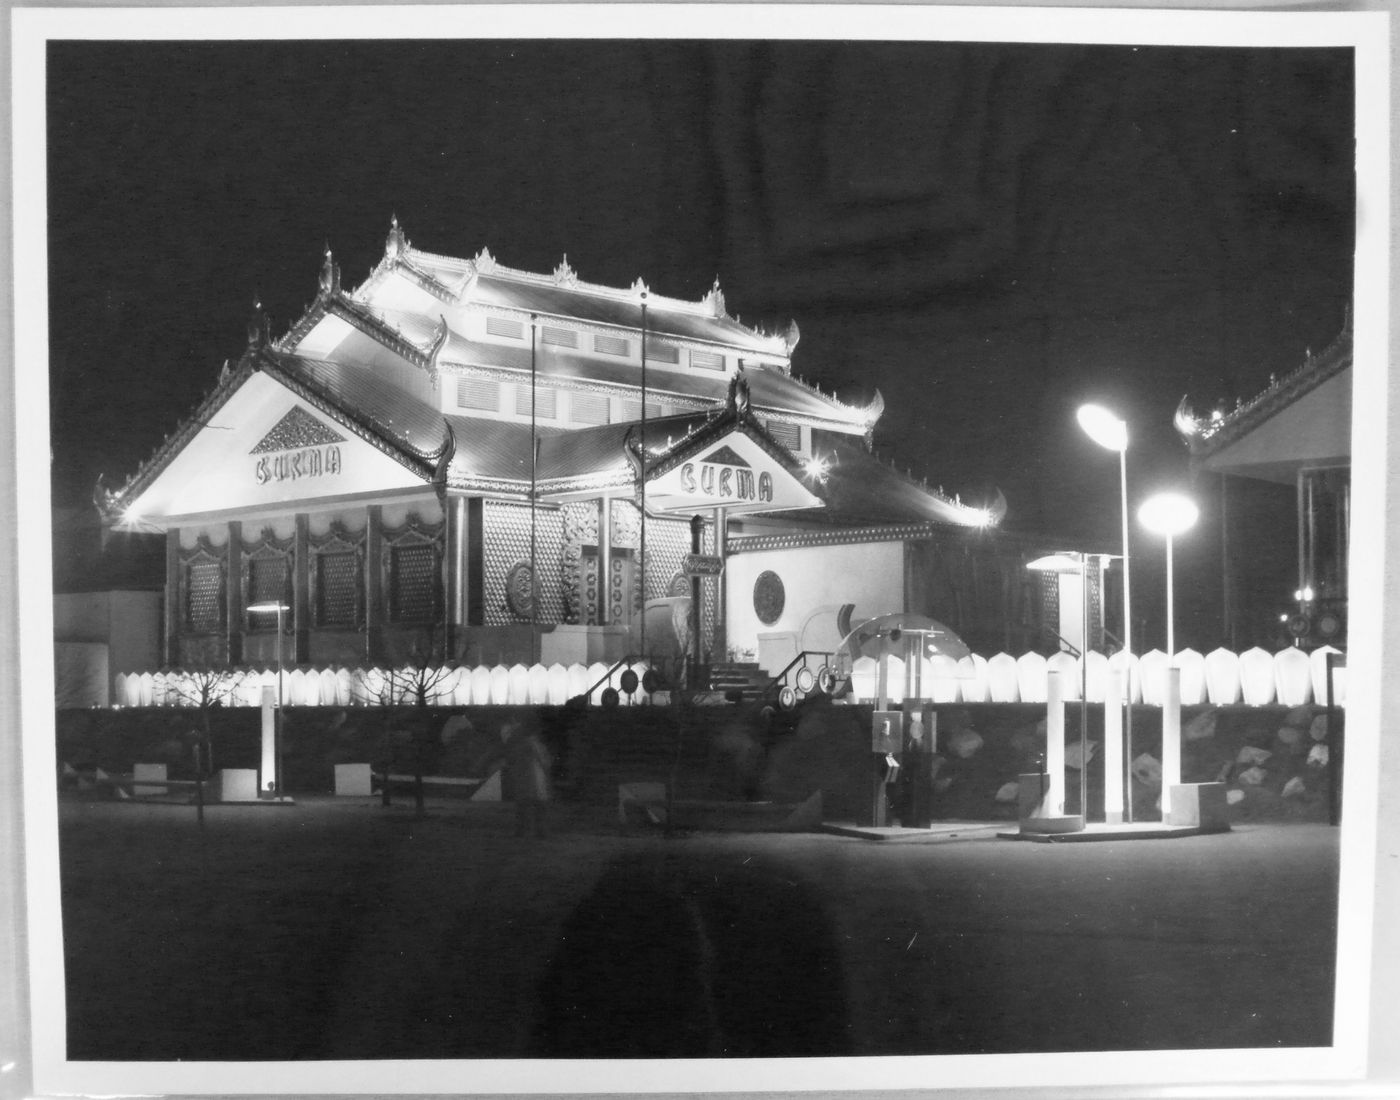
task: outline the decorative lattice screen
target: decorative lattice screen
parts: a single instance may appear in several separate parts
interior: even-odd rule
[[[436,552],[431,544],[394,547],[391,552],[390,587],[390,614],[396,622],[432,622],[436,611]]]
[[[334,552],[317,554],[317,570],[316,587],[317,599],[316,616],[319,624],[333,626],[351,626],[355,624],[360,582],[359,564],[355,552]]]
[[[214,632],[222,627],[222,568],[218,561],[200,561],[191,563],[187,568],[186,581],[186,621],[191,631],[198,632]]]

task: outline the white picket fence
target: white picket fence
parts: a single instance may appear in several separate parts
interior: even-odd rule
[[[1176,653],[1174,661],[1158,649],[1141,655],[1087,653],[1087,665],[1064,651],[1048,658],[1034,652],[1015,657],[1003,652],[989,659],[974,655],[957,660],[944,656],[923,659],[921,670],[908,669],[898,657],[885,657],[884,698],[901,703],[907,695],[940,703],[969,702],[1046,702],[1048,673],[1059,672],[1065,700],[1103,702],[1107,693],[1110,671],[1130,675],[1132,702],[1162,706],[1166,670],[1174,664],[1180,671],[1181,705],[1232,704],[1297,706],[1327,702],[1327,655],[1341,652],[1327,645],[1310,653],[1294,647],[1272,653],[1257,647],[1238,654],[1222,648],[1205,655],[1189,649]],[[859,701],[873,701],[881,696],[880,663],[876,658],[858,658],[852,668],[852,693]],[[1333,688],[1337,705],[1345,704],[1346,668],[1340,665],[1333,670]]]
[[[629,696],[622,688],[622,676],[629,666],[640,680],[647,666],[640,663],[612,670],[608,663],[562,665],[447,667],[436,669],[291,669],[281,675],[281,696],[287,706],[407,705],[417,702],[417,687],[422,684],[427,704],[442,706],[496,705],[561,705],[572,697],[589,693],[590,704],[600,705],[602,693],[610,686],[618,689],[620,706],[644,702],[641,691]],[[222,672],[174,670],[116,675],[112,699],[119,705],[137,707],[196,707],[204,699],[225,706],[259,706],[265,689],[278,693],[279,675],[275,669],[234,669]]]
[[[599,706],[604,689],[617,688],[621,706],[646,702],[645,694],[622,691],[623,668],[594,664],[441,668],[424,672],[413,669],[293,669],[282,675],[282,697],[288,706],[341,706],[415,703],[414,684],[425,684],[428,703],[442,706],[559,704],[590,691],[589,703]],[[898,657],[885,657],[883,697],[897,703],[908,697],[936,702],[1045,702],[1049,672],[1059,672],[1065,700],[1078,701],[1082,691],[1092,703],[1105,700],[1110,671],[1130,670],[1133,702],[1161,705],[1169,657],[1155,649],[1138,658],[1089,652],[1083,671],[1079,659],[1062,652],[1048,658],[1038,654],[926,658],[916,671]],[[1327,701],[1326,660],[1336,650],[1326,645],[1310,653],[1293,647],[1272,653],[1257,647],[1238,654],[1221,648],[1205,655],[1189,649],[1177,653],[1182,704],[1303,705]],[[265,669],[212,673],[177,670],[116,675],[112,700],[123,706],[197,706],[203,697],[228,706],[258,706],[265,687],[277,692],[278,671]],[[859,658],[851,669],[851,696],[867,703],[882,696],[879,660]],[[1338,705],[1346,702],[1346,668],[1339,665],[1332,676]],[[640,663],[629,666],[640,680],[647,666]]]

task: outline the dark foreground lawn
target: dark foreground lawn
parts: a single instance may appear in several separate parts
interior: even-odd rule
[[[984,838],[896,844],[820,835],[621,835],[603,810],[561,809],[555,834],[540,841],[513,838],[509,806],[433,805],[426,820],[364,800],[309,799],[289,808],[210,806],[202,833],[190,807],[67,800],[59,807],[70,1059],[80,1060],[219,1060],[921,1054],[1330,1045],[1336,914],[1337,830],[1308,825],[1241,825],[1229,834],[1173,840],[1039,845]]]

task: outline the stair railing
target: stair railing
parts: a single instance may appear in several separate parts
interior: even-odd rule
[[[817,691],[824,695],[831,695],[837,686],[837,671],[834,666],[834,652],[802,650],[783,669],[773,676],[760,694],[760,701],[775,701],[781,709],[790,710],[801,699]]]

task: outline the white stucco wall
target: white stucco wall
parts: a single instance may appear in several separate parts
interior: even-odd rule
[[[729,648],[759,652],[759,635],[791,634],[792,653],[804,648],[827,649],[836,643],[835,613],[843,604],[854,603],[853,624],[877,615],[904,610],[904,553],[901,541],[741,553],[727,559],[727,628]],[[754,582],[763,571],[773,571],[783,583],[784,603],[781,615],[772,625],[760,622],[754,606]],[[769,643],[760,659],[766,666],[776,661],[781,646]]]

